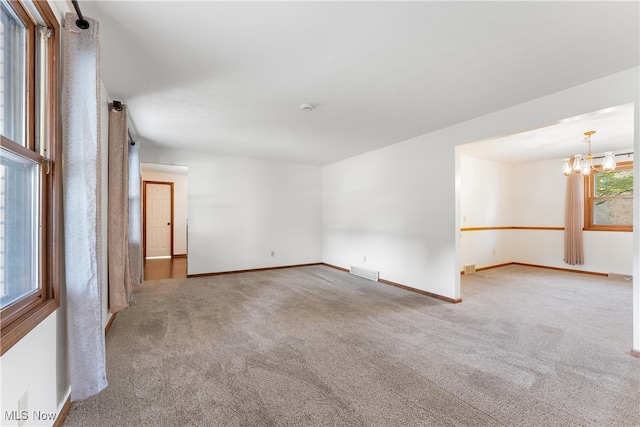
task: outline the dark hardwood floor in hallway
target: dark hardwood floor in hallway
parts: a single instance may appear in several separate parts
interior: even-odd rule
[[[187,278],[187,257],[174,257],[170,258],[144,259],[144,281],[177,278]]]

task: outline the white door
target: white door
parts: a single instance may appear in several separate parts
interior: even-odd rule
[[[146,251],[146,257],[166,257],[172,255],[171,240],[171,234],[172,230],[171,223],[171,192],[172,188],[170,184],[164,184],[146,183]]]

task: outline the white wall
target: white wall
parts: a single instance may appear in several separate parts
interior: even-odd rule
[[[466,156],[460,156],[460,218],[462,228],[491,227],[501,227],[513,225],[513,205],[511,185],[512,166],[496,162],[478,159]],[[462,266],[473,264],[478,268],[488,266],[504,264],[512,262],[511,230],[462,231],[460,239],[461,261]]]
[[[563,253],[564,243],[562,231],[513,230],[515,240],[512,240],[513,254],[512,261],[522,263],[608,274],[609,273],[632,275],[633,267],[633,233],[627,232],[584,232],[585,265],[569,265],[563,262]]]
[[[170,182],[174,183],[174,216],[173,220],[174,230],[172,255],[183,255],[187,254],[187,233],[188,211],[188,176],[184,174],[178,174],[154,171],[146,169],[143,164],[142,169],[142,181],[153,181]]]
[[[564,236],[562,231],[516,230],[511,244],[514,252],[513,261],[562,268],[602,273],[614,273],[632,275],[633,265],[633,233],[629,232],[584,231],[585,265],[569,265],[563,262]],[[546,161],[514,166],[511,182],[513,198],[514,218],[516,226],[564,227],[564,220],[566,185],[566,178],[561,171],[562,159]]]
[[[455,281],[455,225],[454,216],[444,207],[455,204],[455,171],[453,166],[454,148],[445,144],[422,144],[420,140],[413,140],[391,146],[323,167],[323,261],[347,269],[351,264],[379,270],[381,278],[450,297],[455,296],[449,285]],[[425,162],[430,157],[434,159],[450,159],[451,162]]]
[[[511,183],[512,166],[505,164],[461,155],[460,162],[461,179],[460,192],[460,210],[462,227],[483,227],[511,225],[514,220],[512,212],[514,203],[512,199]]]
[[[529,163],[513,166],[465,156],[460,157],[460,210],[462,227],[518,226],[523,227],[564,227],[566,178],[561,171],[562,159]],[[546,230],[485,230],[463,232],[461,239],[461,265],[475,264],[479,268],[513,262],[594,272],[631,275],[633,268],[633,234],[629,232],[600,232],[588,231],[584,233],[585,265],[568,265],[563,262],[564,235],[562,231]]]
[[[564,227],[564,220],[566,185],[566,178],[561,170],[563,159],[550,160],[517,165],[513,165],[511,177],[511,196],[513,213],[512,218],[515,226],[560,227]]]
[[[382,278],[452,298],[459,298],[460,244],[460,203],[458,191],[460,184],[459,155],[455,151],[456,146],[480,140],[550,125],[562,119],[630,102],[638,103],[639,68],[635,68],[558,92],[506,109],[327,166],[323,168],[324,201],[323,210],[323,258],[325,262],[344,267],[354,264],[362,265],[363,255],[369,255],[368,266],[379,270]],[[639,248],[634,248],[636,258]]]
[[[197,274],[321,262],[321,167],[314,166],[173,150],[153,148],[141,141],[141,162],[150,163],[187,165],[188,169],[188,204],[189,218],[188,239],[188,274]]]
[[[66,397],[60,402],[57,391],[58,373],[56,356],[56,347],[59,343],[56,331],[58,326],[57,319],[58,310],[48,317],[4,354],[0,359],[1,387],[2,392],[0,412],[0,425],[7,426],[17,426],[19,422],[7,420],[5,411],[18,411],[18,401],[26,391],[28,398],[28,415],[29,421],[24,425],[35,426],[51,426],[54,422],[50,420],[39,422],[33,418],[33,411],[38,411],[57,414]],[[42,357],[48,354],[52,357]]]

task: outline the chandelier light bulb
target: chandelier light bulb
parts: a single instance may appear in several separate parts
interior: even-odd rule
[[[582,161],[581,156],[582,155],[578,154],[574,156],[573,167],[573,171],[576,173],[580,173],[582,170]]]
[[[588,159],[584,159],[582,162],[582,167],[581,172],[583,176],[587,176],[590,174],[591,168],[591,161]]]
[[[614,171],[616,167],[616,163],[613,155],[612,152],[605,152],[605,157],[602,163],[602,167],[603,171],[608,172]]]
[[[570,163],[570,158],[564,158],[564,163],[562,169],[563,173],[565,176],[569,176],[572,172],[572,167]]]

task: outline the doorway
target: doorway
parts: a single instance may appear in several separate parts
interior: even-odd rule
[[[459,182],[459,199],[460,243],[459,264],[465,273],[515,263],[603,274],[614,273],[625,276],[633,275],[633,232],[584,232],[585,263],[581,265],[569,265],[564,262],[564,227],[566,179],[562,171],[563,159],[586,151],[583,135],[586,130],[597,130],[599,139],[594,140],[595,165],[601,153],[612,151],[620,162],[627,160],[628,153],[633,151],[634,127],[634,103],[629,103],[564,119],[544,127],[467,144],[456,147]]]
[[[144,212],[143,215],[144,241],[143,245],[145,258],[158,258],[162,257],[167,258],[173,256],[173,227],[174,185],[172,182],[150,181],[143,181],[143,195],[144,203],[143,208]]]
[[[186,277],[188,268],[187,256],[188,246],[188,167],[184,166],[152,163],[141,163],[141,186],[142,202],[141,211],[143,232],[144,276],[145,280],[151,280]],[[156,205],[154,206],[148,195],[156,191]],[[151,212],[156,210],[156,219],[148,218],[147,212]],[[150,230],[154,225],[155,220],[156,230]],[[158,183],[162,187],[155,187]],[[167,189],[170,190],[167,198]]]

